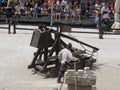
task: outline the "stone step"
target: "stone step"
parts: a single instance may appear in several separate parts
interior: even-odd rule
[[[57,90],[59,88],[51,87],[30,87],[32,86],[28,87],[29,86],[25,87],[15,86],[13,87],[9,86],[7,87],[1,87],[0,90]]]

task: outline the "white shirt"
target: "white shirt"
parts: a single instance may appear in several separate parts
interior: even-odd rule
[[[103,12],[107,12],[107,13],[102,15],[103,20],[104,19],[106,18],[110,19],[109,13],[110,11],[108,7],[103,6],[101,9],[102,14]]]
[[[66,48],[62,49],[58,54],[58,59],[61,60],[61,64],[65,64],[65,62],[69,62],[68,63],[71,61],[76,61],[78,59],[74,57],[73,56],[71,52],[71,51]]]
[[[106,18],[110,19],[110,17],[108,13],[107,14],[103,14],[102,19],[106,19]]]
[[[108,12],[109,14],[110,11],[108,7],[103,6],[101,9],[101,12]]]

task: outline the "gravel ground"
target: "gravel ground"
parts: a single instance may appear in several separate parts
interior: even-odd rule
[[[43,74],[33,74],[33,72],[31,70],[27,69],[27,66],[31,63],[33,56],[33,54],[36,50],[36,48],[30,47],[30,43],[33,31],[17,31],[17,34],[8,34],[6,29],[0,29],[0,90],[53,90],[53,88],[57,88],[61,86],[55,81],[58,79],[54,78],[51,78],[45,79]],[[103,40],[98,39],[98,35],[88,34],[81,34],[69,33],[71,34],[65,33],[67,34],[89,44],[97,47],[100,49],[98,53],[97,59],[97,63],[95,64],[96,68],[95,72],[97,79],[96,86],[97,90],[120,90],[120,58],[119,60],[120,54],[119,56],[120,50],[120,36],[106,35],[105,35]],[[75,28],[72,30],[81,30],[88,31],[86,30],[93,31],[98,31],[95,29],[75,29]],[[77,47],[77,44],[73,42],[72,42],[74,47]],[[70,40],[64,39],[67,42],[71,42]],[[66,86],[65,83],[64,86]]]

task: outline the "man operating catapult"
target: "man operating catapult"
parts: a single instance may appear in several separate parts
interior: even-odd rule
[[[67,48],[62,49],[58,54],[58,59],[59,59],[61,64],[59,73],[57,82],[59,83],[63,83],[61,81],[61,79],[67,69],[68,64],[69,66],[70,61],[75,61],[79,60],[79,59],[73,56],[71,51],[72,45],[70,42],[66,47]]]

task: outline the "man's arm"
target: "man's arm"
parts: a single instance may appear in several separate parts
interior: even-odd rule
[[[71,62],[72,61],[77,61],[79,59],[75,57],[74,57],[71,52],[68,54],[68,56]]]
[[[61,50],[58,54],[58,57],[60,63],[62,59],[62,52]]]

